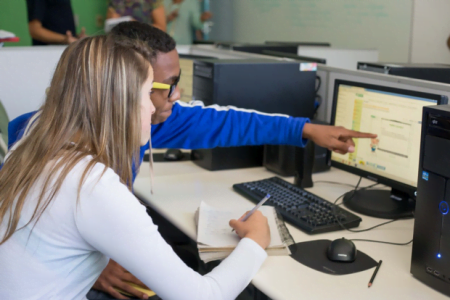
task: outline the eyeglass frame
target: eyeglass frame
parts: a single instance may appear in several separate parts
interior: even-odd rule
[[[170,84],[166,84],[157,82],[153,82],[152,90],[153,89],[158,89],[165,90],[169,90],[168,98],[170,98],[175,90],[181,78],[181,70],[180,68],[180,72],[174,83],[169,85]]]

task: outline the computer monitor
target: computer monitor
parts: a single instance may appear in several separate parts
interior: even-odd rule
[[[282,45],[278,44],[274,45],[258,44],[244,44],[224,42],[219,42],[221,43],[216,43],[216,48],[220,49],[224,49],[243,52],[257,54],[262,54],[262,50],[270,50],[277,51],[294,54],[297,54],[298,50],[298,45],[291,44],[287,45]]]
[[[310,62],[314,62],[322,64],[326,64],[326,59],[320,58],[303,56],[299,56],[295,54],[288,53],[277,51],[268,50],[264,50],[263,49],[262,54],[272,56],[289,58],[301,61]]]
[[[288,45],[305,46],[324,47],[331,47],[331,44],[326,42],[304,42],[286,41],[266,41],[265,44],[270,45]]]
[[[388,186],[393,190],[379,189],[363,189],[347,193],[343,201],[345,206],[352,210],[367,215],[383,218],[389,218],[412,217],[418,178],[419,161],[421,134],[422,110],[424,106],[446,104],[448,100],[446,96],[355,82],[336,80],[335,85],[332,118],[332,124],[354,130],[373,133],[378,135],[376,139],[355,139],[355,152],[342,155],[334,152],[330,154],[332,166],[369,179]]]

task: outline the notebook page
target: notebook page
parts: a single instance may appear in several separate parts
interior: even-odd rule
[[[235,211],[230,211],[220,210],[210,206],[204,202],[201,202],[199,210],[199,218],[197,242],[207,245],[217,247],[236,247],[240,240],[236,233],[232,232],[232,228],[228,224],[231,219],[237,219]]]
[[[196,242],[217,248],[224,247],[236,247],[240,239],[236,233],[231,231],[232,229],[229,225],[229,221],[232,219],[239,219],[245,212],[235,209],[227,211],[215,208],[203,202],[202,202],[199,209],[198,234]],[[276,216],[274,208],[269,206],[262,206],[259,210],[267,217],[270,229],[271,237],[271,242],[268,248],[283,245],[283,243],[280,236],[275,218]]]

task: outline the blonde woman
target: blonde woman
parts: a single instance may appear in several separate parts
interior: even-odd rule
[[[139,147],[149,141],[151,116],[155,109],[150,99],[153,76],[150,60],[153,54],[145,45],[127,40],[111,40],[101,35],[83,39],[69,46],[63,54],[54,74],[46,100],[39,114],[29,126],[24,137],[14,146],[0,173],[0,299],[85,299],[86,294],[110,259],[118,262],[164,299],[233,299],[244,289],[266,258],[265,249],[270,241],[267,219],[258,213],[245,222],[231,220],[230,225],[242,238],[236,250],[209,274],[202,276],[187,267],[164,241],[143,207],[131,193],[132,165],[139,154]]]

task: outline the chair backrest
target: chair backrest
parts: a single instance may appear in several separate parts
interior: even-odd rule
[[[9,120],[8,115],[1,101],[0,102],[0,157],[1,161],[0,162],[2,162],[8,150],[8,128]]]

